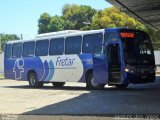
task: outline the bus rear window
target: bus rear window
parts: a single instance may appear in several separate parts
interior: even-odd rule
[[[10,44],[6,44],[5,47],[5,57],[8,58],[12,57],[12,45]]]

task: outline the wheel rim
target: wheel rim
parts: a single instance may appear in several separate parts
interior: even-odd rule
[[[95,87],[98,85],[94,82],[94,79],[91,75],[91,82],[92,86],[96,86]]]
[[[31,75],[30,80],[31,85],[34,86],[36,81],[35,78],[35,76],[33,75]]]

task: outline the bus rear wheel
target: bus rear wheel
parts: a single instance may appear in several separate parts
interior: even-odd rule
[[[117,88],[122,89],[127,88],[128,84],[119,84],[115,85]]]
[[[103,89],[104,89],[105,84],[98,84],[94,83],[94,80],[93,73],[89,73],[87,76],[86,81],[86,88],[94,90],[98,89],[96,90]]]
[[[65,85],[65,82],[52,82],[52,85],[55,87],[61,87]]]
[[[32,72],[30,73],[29,73],[28,77],[29,85],[30,87],[35,88],[39,88],[43,86],[43,83],[38,81],[37,78],[37,77],[36,73]]]

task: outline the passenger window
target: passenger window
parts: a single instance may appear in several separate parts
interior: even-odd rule
[[[48,54],[49,40],[40,40],[36,42],[36,56],[47,56]]]
[[[104,36],[104,40],[105,46],[107,42],[110,41],[117,41],[119,37],[118,38],[118,33],[116,32],[106,32]]]
[[[35,42],[34,41],[32,42],[25,42],[23,45],[23,56],[25,57],[29,57],[34,56],[35,50]]]
[[[12,45],[10,44],[6,44],[5,47],[5,57],[8,58],[12,57]]]
[[[50,43],[50,47],[49,54],[52,55],[62,55],[64,52],[64,38],[54,38],[56,39],[51,39]]]
[[[102,51],[102,46],[103,34],[99,33],[95,34],[93,34],[85,35],[83,39],[83,53],[101,53]]]
[[[20,58],[22,54],[22,43],[15,43],[14,45],[13,43],[12,52],[12,57],[15,58]]]
[[[72,37],[67,37],[66,40],[65,44],[66,42],[65,47],[65,53],[68,54],[80,54],[81,52],[81,45],[82,37],[80,36],[76,36]]]

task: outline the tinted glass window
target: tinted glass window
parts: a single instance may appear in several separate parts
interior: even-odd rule
[[[50,42],[50,55],[62,55],[64,52],[64,38],[54,38],[56,39],[52,39]]]
[[[10,58],[12,55],[12,45],[10,44],[6,44],[5,47],[5,56],[6,58]]]
[[[105,32],[104,39],[105,44],[109,41],[117,41],[118,39],[118,33],[116,32],[107,32],[106,34]]]
[[[12,52],[12,57],[17,58],[21,57],[22,53],[22,43],[15,43],[14,45],[13,43]]]
[[[102,45],[103,35],[100,33],[96,34],[85,35],[83,39],[83,53],[100,53],[102,50]]]
[[[48,55],[48,52],[49,40],[39,40],[41,41],[37,41],[36,44],[36,56],[44,56]]]
[[[81,50],[81,45],[82,37],[80,36],[73,36],[75,37],[70,37],[66,38],[66,42],[64,43],[66,43],[65,48],[65,53],[68,54],[80,54]]]
[[[25,57],[34,56],[35,46],[35,42],[25,42],[23,45],[23,56]]]

